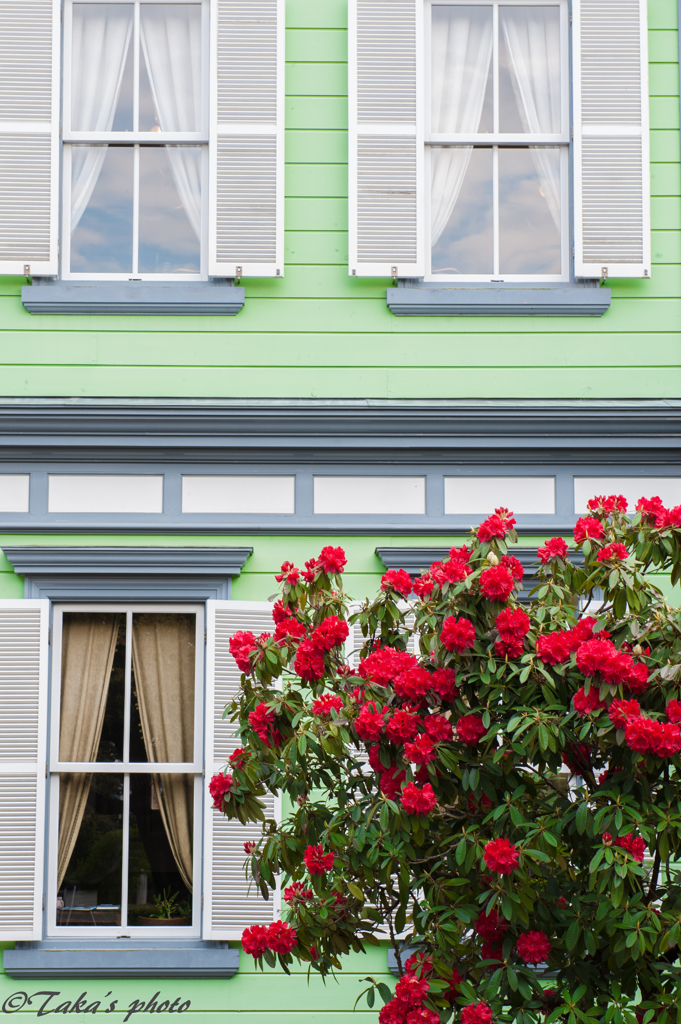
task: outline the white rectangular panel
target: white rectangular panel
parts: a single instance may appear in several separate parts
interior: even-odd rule
[[[681,477],[574,477],[575,514],[587,513],[587,501],[597,495],[623,495],[627,500],[630,512],[634,511],[636,504],[641,497],[659,496],[665,506],[672,507],[681,504]]]
[[[265,514],[293,514],[295,510],[295,476],[182,476],[182,513]]]
[[[26,474],[0,474],[0,512],[10,512],[27,513],[29,509],[29,488],[30,476]]]
[[[49,475],[48,509],[49,513],[163,513],[163,476],[86,475],[77,475]]]
[[[425,477],[361,476],[315,476],[314,481],[314,514],[389,515],[425,515]]]
[[[516,514],[555,514],[555,481],[553,477],[477,477],[445,477],[445,514],[490,514],[498,507],[504,507]]]

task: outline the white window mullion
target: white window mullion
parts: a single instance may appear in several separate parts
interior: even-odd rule
[[[132,640],[132,611],[126,611],[125,644],[124,695],[124,725],[123,758],[125,765],[130,761],[130,716],[131,712]]]
[[[132,47],[133,45],[133,131],[137,132],[139,129],[139,82],[140,60],[140,5],[139,0],[135,0],[134,11]]]
[[[495,2],[493,6],[492,53],[493,83],[493,131],[496,136],[499,132],[499,4]]]
[[[137,276],[138,272],[139,225],[139,170],[140,148],[139,144],[134,144],[134,150],[133,173],[133,226],[132,249],[132,272],[133,276]]]
[[[126,773],[124,779],[123,799],[122,856],[121,900],[120,915],[121,928],[127,928],[127,920],[129,869],[130,816],[130,775]]]
[[[493,277],[499,277],[499,200],[499,147],[495,145],[492,152],[493,158]]]

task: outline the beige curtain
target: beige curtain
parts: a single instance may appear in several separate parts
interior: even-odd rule
[[[72,762],[92,762],[96,760],[103,725],[111,672],[118,635],[120,616],[114,613],[68,613],[64,615],[63,629],[62,674],[60,728],[60,760]],[[80,828],[91,785],[91,774],[62,774],[60,780],[59,839],[58,848],[58,888],[62,884]]]
[[[133,615],[133,635],[132,658],[143,736],[149,762],[191,762],[193,758],[196,621],[194,615],[145,613]],[[176,864],[188,889],[192,890],[193,775],[156,773],[153,777],[165,830]]]

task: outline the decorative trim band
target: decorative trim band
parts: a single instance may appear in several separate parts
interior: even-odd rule
[[[50,941],[17,943],[15,950],[4,950],[3,968],[10,977],[18,979],[31,978],[229,978],[237,973],[239,966],[239,948],[228,948],[227,943],[215,942],[164,940],[150,942],[148,949],[138,940],[115,939],[91,941]]]
[[[426,286],[418,287],[388,288],[387,293],[387,306],[397,316],[585,316],[603,316],[611,306],[611,289],[570,286],[504,287]]]
[[[21,287],[22,303],[29,313],[40,314],[173,315],[210,315],[233,316],[240,312],[245,302],[245,288],[227,284],[217,284],[210,282],[185,283],[157,282],[116,282],[96,284],[85,282],[48,282],[37,284],[35,279],[33,285]]]

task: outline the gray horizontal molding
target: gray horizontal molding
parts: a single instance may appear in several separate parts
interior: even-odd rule
[[[467,286],[422,286],[416,287],[388,288],[387,293],[387,306],[395,316],[590,316],[602,316],[611,306],[611,290],[606,288],[579,287],[575,285],[557,286]]]
[[[437,400],[282,401],[277,399],[220,401],[124,400],[52,400],[0,399],[0,460],[13,461],[75,462],[79,461],[120,462],[186,461],[197,465],[224,460],[233,465],[294,462],[302,464],[335,463],[366,465],[379,462],[464,465],[500,462],[543,465],[568,463],[668,465],[681,460],[681,400],[612,400],[551,401]]]
[[[17,574],[25,577],[25,597],[58,600],[167,600],[170,596],[175,600],[204,601],[208,599],[229,599],[231,591],[231,579],[239,574],[253,549],[246,547],[128,547],[23,545],[4,547],[4,553]]]
[[[233,316],[240,312],[245,303],[245,289],[231,284],[218,284],[211,282],[115,282],[101,283],[79,282],[50,282],[38,283],[34,280],[33,285],[23,286],[21,291],[22,303],[29,313],[37,314],[178,315],[210,315]]]
[[[15,950],[5,950],[3,960],[4,971],[14,979],[46,978],[229,978],[237,973],[239,965],[239,950],[221,942],[204,942],[197,940],[102,939],[91,941],[68,941],[64,940],[17,943]],[[161,1004],[164,997],[159,996],[156,1001]]]

